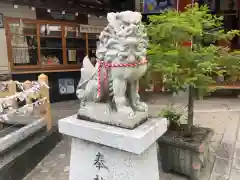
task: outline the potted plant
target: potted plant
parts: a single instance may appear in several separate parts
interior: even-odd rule
[[[164,84],[172,91],[177,93],[181,91],[188,91],[188,109],[187,124],[180,124],[177,130],[169,129],[159,140],[162,167],[165,172],[172,170],[189,176],[191,180],[198,180],[201,168],[205,166],[207,155],[209,151],[210,139],[213,133],[212,129],[194,126],[193,120],[194,114],[194,102],[196,91],[199,87],[202,91],[208,90],[208,86],[215,84],[214,75],[221,75],[224,73],[239,73],[239,60],[228,48],[214,45],[216,41],[223,40],[228,41],[240,33],[235,30],[226,32],[222,28],[222,18],[211,14],[207,6],[201,6],[195,4],[188,6],[184,12],[178,12],[175,10],[169,10],[159,15],[152,15],[148,17],[147,30],[149,38],[149,50],[148,54],[150,66],[149,70],[156,71],[160,71],[164,76]]]
[[[172,106],[174,105],[169,106],[171,107],[165,108],[159,113],[159,116],[166,118],[168,121],[168,128],[172,130],[179,130],[179,129],[181,126],[180,119],[182,115],[182,113],[176,111],[176,109]]]

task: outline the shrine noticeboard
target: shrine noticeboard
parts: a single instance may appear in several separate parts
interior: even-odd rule
[[[174,2],[176,1],[174,0],[144,0],[143,7],[144,5],[143,10],[144,14],[160,13],[165,10],[169,8],[174,8],[175,6]]]

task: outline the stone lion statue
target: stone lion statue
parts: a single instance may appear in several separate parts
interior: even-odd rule
[[[134,115],[136,111],[145,112],[148,110],[148,105],[140,101],[138,90],[138,81],[145,73],[147,69],[146,53],[148,45],[147,33],[145,33],[144,26],[141,21],[142,17],[140,13],[129,11],[114,13],[108,13],[107,17],[108,23],[107,27],[100,34],[96,52],[97,62],[94,68],[88,57],[84,58],[82,76],[77,89],[77,97],[82,101],[81,106],[84,108],[88,102],[100,103],[101,102],[107,103],[112,111],[120,113],[124,113],[130,115]]]

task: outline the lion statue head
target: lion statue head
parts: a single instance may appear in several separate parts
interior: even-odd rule
[[[96,52],[97,59],[103,61],[108,61],[110,62],[115,60],[120,61],[126,63],[131,63],[128,61],[136,61],[146,56],[146,53],[148,44],[148,40],[147,35],[145,31],[144,26],[142,23],[142,17],[141,13],[137,12],[129,11],[123,11],[125,12],[110,13],[109,12],[107,16],[108,24],[101,33],[99,37],[99,40]],[[130,56],[135,58],[126,58]]]

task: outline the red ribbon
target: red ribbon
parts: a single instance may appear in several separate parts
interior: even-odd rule
[[[107,86],[107,83],[108,71],[110,68],[119,67],[117,68],[126,67],[134,67],[145,64],[148,62],[145,58],[144,60],[141,61],[136,63],[122,64],[115,64],[109,63],[102,61],[98,61],[98,97],[100,97],[101,93],[101,67],[104,67],[106,71],[105,70],[104,77],[105,86]]]

